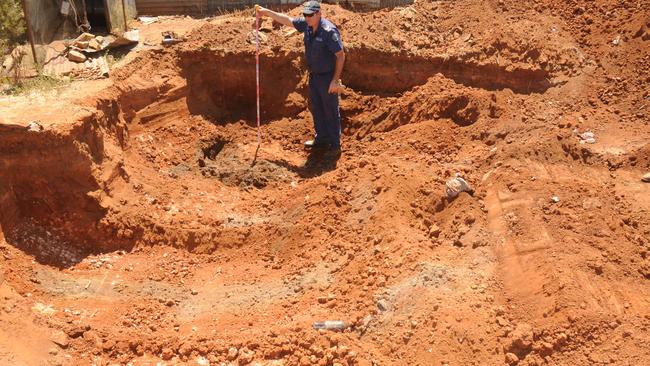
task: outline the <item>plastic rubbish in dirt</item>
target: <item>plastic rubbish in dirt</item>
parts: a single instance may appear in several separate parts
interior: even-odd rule
[[[461,176],[460,173],[456,173],[456,176],[446,182],[446,186],[445,193],[447,198],[450,199],[456,198],[461,192],[466,192],[473,196],[474,190]]]
[[[650,183],[650,172],[646,174],[641,178],[642,182],[649,183]]]
[[[583,144],[587,143],[588,144],[592,144],[596,142],[595,136],[593,132],[589,131],[584,132],[579,134],[578,130],[574,131],[580,140],[580,143]]]
[[[580,135],[581,141],[581,143],[587,143],[592,144],[596,142],[594,134],[591,132],[585,132]]]
[[[346,328],[347,326],[344,321],[340,320],[326,320],[328,321],[318,322],[314,322],[312,326],[315,329],[338,330],[342,330]]]
[[[162,32],[162,42],[163,45],[171,45],[176,43],[183,42],[185,39],[181,37],[176,33],[172,31],[166,31]]]

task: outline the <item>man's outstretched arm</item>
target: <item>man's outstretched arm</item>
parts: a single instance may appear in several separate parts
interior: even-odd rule
[[[269,9],[264,8],[260,6],[256,6],[257,14],[261,17],[265,16],[269,17],[273,20],[283,25],[293,27],[293,18],[285,14],[275,12]]]

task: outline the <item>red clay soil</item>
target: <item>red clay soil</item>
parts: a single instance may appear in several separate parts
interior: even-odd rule
[[[210,365],[650,365],[650,185],[640,178],[650,171],[650,3],[646,1],[465,1],[421,2],[406,8],[357,13],[335,6],[324,6],[324,13],[340,26],[348,54],[343,81],[347,88],[341,97],[344,132],[342,156],[338,160],[301,148],[312,132],[300,35],[265,21],[261,62],[263,142],[256,155],[254,45],[249,42],[251,17],[236,14],[204,21],[182,44],[143,52],[112,75],[113,85],[97,94],[84,95],[58,114],[73,123],[47,122],[44,132],[30,132],[22,125],[0,123],[0,363],[4,365]],[[450,201],[444,197],[445,182],[459,172],[476,190]],[[313,322],[342,319],[347,325],[344,331],[314,330]],[[596,143],[578,137],[592,131]]]

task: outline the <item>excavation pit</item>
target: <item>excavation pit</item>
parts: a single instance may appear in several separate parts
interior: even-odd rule
[[[260,108],[263,137],[261,150],[257,150],[256,112],[255,55],[250,49],[226,52],[206,47],[180,47],[169,51],[144,53],[137,61],[117,72],[115,85],[89,100],[94,111],[79,118],[74,127],[61,137],[55,133],[30,134],[21,129],[11,129],[1,148],[6,163],[18,168],[4,172],[1,204],[5,212],[0,222],[6,233],[22,220],[30,219],[62,229],[75,245],[89,252],[132,247],[139,243],[161,243],[192,248],[207,240],[186,233],[178,234],[168,227],[161,228],[156,217],[130,219],[127,213],[134,205],[149,205],[153,212],[159,209],[176,214],[177,205],[166,191],[190,179],[198,183],[242,189],[280,189],[295,181],[318,177],[336,168],[336,161],[327,161],[321,156],[304,152],[302,142],[312,137],[313,129],[309,111],[308,80],[300,51],[264,52],[260,59]],[[385,51],[354,48],[348,51],[349,58],[344,77],[349,88],[340,96],[344,140],[363,139],[372,133],[385,133],[409,124],[430,120],[446,119],[462,129],[495,117],[499,108],[494,92],[507,87],[515,93],[543,92],[548,86],[546,73],[526,69],[480,66],[458,59],[410,57]],[[31,158],[24,146],[25,141],[41,148],[42,155],[30,165],[20,164],[22,159]],[[187,194],[199,194],[188,187]],[[204,236],[212,238],[218,234],[211,233]]]
[[[120,198],[146,193],[146,198],[132,203],[149,205],[153,211],[161,208],[167,213],[175,213],[176,205],[163,197],[156,197],[156,192],[197,177],[238,189],[280,189],[295,181],[317,177],[336,168],[336,162],[303,151],[302,142],[313,135],[308,98],[308,78],[298,52],[267,53],[261,56],[260,103],[264,137],[260,151],[256,149],[255,58],[251,51],[219,52],[206,48],[176,50],[165,57],[154,52],[145,55],[124,70],[114,86],[93,97],[94,112],[79,119],[76,126],[62,138],[54,133],[31,134],[21,129],[11,129],[2,148],[5,161],[20,168],[1,178],[6,184],[2,203],[5,213],[0,222],[5,232],[10,232],[20,220],[31,219],[60,228],[74,245],[90,253],[114,249],[130,248],[139,243],[161,243],[192,248],[207,239],[198,239],[191,234],[176,234],[171,228],[161,228],[154,217],[135,220],[127,218],[132,199]],[[487,118],[494,96],[467,76],[472,65],[434,62],[430,64],[418,58],[409,70],[402,56],[359,49],[350,51],[350,63],[345,76],[351,87],[340,96],[344,138],[364,139],[371,132],[387,132],[408,124],[434,119],[447,119],[464,128]],[[489,88],[509,87],[521,91],[520,76],[510,78],[502,71]],[[19,163],[30,154],[23,148],[25,140],[40,146],[43,156],[30,166]],[[380,82],[376,75],[398,75],[389,83]],[[150,70],[168,70],[163,77],[150,77]],[[275,142],[275,147],[269,150],[266,145]]]

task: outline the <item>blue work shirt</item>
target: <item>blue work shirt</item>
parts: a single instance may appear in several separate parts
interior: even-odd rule
[[[311,73],[321,74],[334,72],[336,64],[336,53],[344,49],[339,32],[335,25],[326,19],[321,18],[320,23],[315,32],[308,25],[304,18],[297,18],[293,20],[293,24],[297,31],[304,33],[304,38],[305,52],[308,68]]]

